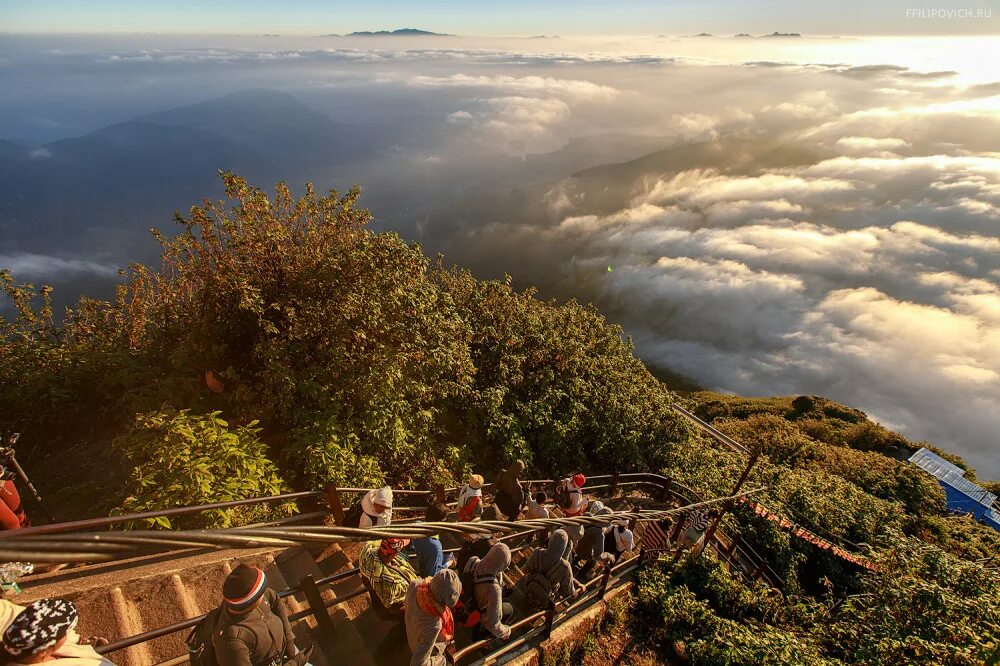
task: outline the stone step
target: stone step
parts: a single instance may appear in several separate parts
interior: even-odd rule
[[[223,580],[237,563],[244,562],[265,568],[271,588],[279,590],[298,585],[308,576],[318,579],[356,567],[363,543],[301,546],[289,549],[221,550],[199,550],[75,568],[31,577],[23,580],[25,592],[16,599],[21,603],[44,597],[57,596],[74,601],[81,610],[80,634],[105,636],[113,641],[198,616],[218,606]],[[328,609],[333,628],[311,616],[295,623],[296,643],[301,647],[316,646],[311,661],[316,666],[332,666],[347,663],[363,666],[407,664],[410,657],[403,622],[380,619],[369,606],[368,594],[362,594]],[[109,655],[118,666],[152,666],[187,653],[184,640],[190,630],[186,629]],[[327,603],[364,589],[358,576],[351,576],[321,589],[321,595]],[[523,577],[522,566],[531,552],[530,547],[515,554],[506,578],[511,587]],[[301,592],[284,600],[290,615],[309,608]]]

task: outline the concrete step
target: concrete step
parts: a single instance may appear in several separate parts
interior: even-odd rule
[[[99,635],[113,641],[201,615],[219,604],[223,580],[240,561],[265,568],[271,588],[279,590],[298,585],[308,576],[318,579],[356,567],[363,543],[341,545],[314,545],[283,549],[264,548],[252,550],[196,550],[182,554],[162,555],[71,569],[24,578],[24,593],[16,599],[20,603],[54,595],[74,601],[81,610],[79,631],[82,635]],[[363,666],[406,664],[410,657],[402,621],[383,621],[371,610],[367,593],[328,609],[333,628],[310,617],[294,624],[298,646],[315,645],[311,662],[316,666],[332,666],[347,663]],[[190,630],[184,630],[108,655],[118,666],[151,666],[187,653],[184,640]],[[351,576],[321,590],[323,600],[330,602],[363,589],[359,577]],[[514,586],[523,576],[523,565],[533,550],[529,548],[516,553],[506,577],[509,586]],[[290,615],[309,607],[301,592],[284,600]]]

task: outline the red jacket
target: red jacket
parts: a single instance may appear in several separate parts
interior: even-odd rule
[[[0,486],[0,523],[0,530],[17,529],[31,526],[30,520],[24,512],[22,506],[19,494],[14,484],[11,480],[4,480]]]

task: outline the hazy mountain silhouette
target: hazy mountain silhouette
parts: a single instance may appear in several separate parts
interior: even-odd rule
[[[134,253],[134,243],[146,244],[149,226],[164,226],[174,210],[219,191],[218,170],[232,170],[263,184],[283,178],[292,182],[332,177],[329,171],[367,157],[374,141],[365,128],[336,122],[285,93],[253,89],[189,106],[168,110],[110,126],[78,138],[61,140],[31,149],[9,141],[0,142],[0,245],[8,252],[25,251],[47,253],[63,250],[92,253],[124,246]]]
[[[351,37],[362,36],[456,36],[451,34],[441,33],[412,28],[404,28],[396,30],[362,31],[353,32],[346,35]]]

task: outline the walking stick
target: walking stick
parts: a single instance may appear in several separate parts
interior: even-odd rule
[[[50,524],[56,522],[44,505],[43,500],[25,472],[16,459],[14,446],[19,439],[20,433],[14,433],[9,439],[7,447],[0,448],[0,456],[5,464],[10,464],[16,473],[35,500],[43,514]]]

